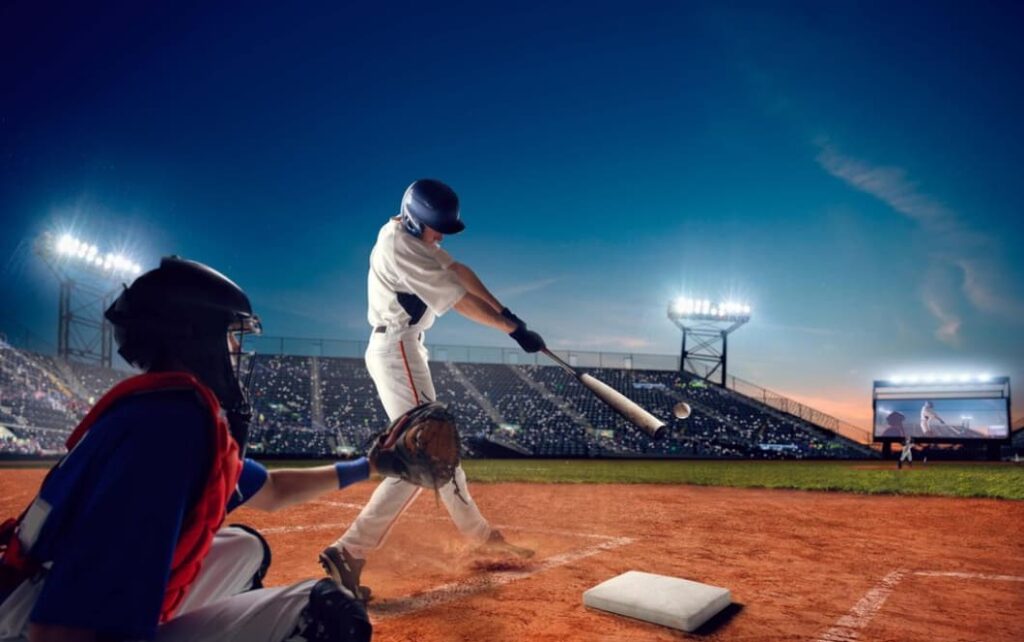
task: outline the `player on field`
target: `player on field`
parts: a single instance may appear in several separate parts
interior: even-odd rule
[[[371,253],[368,277],[368,319],[371,330],[365,361],[386,413],[392,420],[422,403],[436,400],[423,336],[437,318],[452,309],[468,319],[509,334],[527,352],[534,353],[546,347],[543,339],[497,300],[468,266],[457,262],[439,246],[444,236],[463,231],[457,194],[448,186],[438,180],[420,179],[411,184],[404,194],[400,212],[381,227]],[[319,556],[326,572],[368,600],[371,592],[358,581],[368,553],[381,545],[396,520],[417,496],[421,488],[399,479],[383,480],[348,530]],[[492,551],[528,557],[534,552],[508,543],[483,517],[470,494],[462,466],[457,467],[454,480],[438,492],[456,527],[465,537]]]
[[[904,462],[907,462],[911,468],[913,465],[913,446],[914,444],[912,436],[908,434],[905,437],[902,446],[900,457],[898,463],[898,469],[902,468]]]
[[[93,408],[68,439],[68,454],[49,472],[33,501],[19,519],[6,522],[0,533],[0,640],[43,642],[90,642],[123,640],[277,642],[345,642],[370,639],[371,631],[363,605],[348,591],[329,578],[272,588],[260,588],[271,554],[261,536],[245,526],[223,526],[225,514],[243,503],[259,510],[276,510],[369,477],[370,467],[366,459],[315,468],[271,471],[244,457],[251,414],[241,352],[242,335],[260,330],[247,295],[226,277],[201,264],[170,257],[128,287],[106,312],[123,358],[145,372],[115,385]]]

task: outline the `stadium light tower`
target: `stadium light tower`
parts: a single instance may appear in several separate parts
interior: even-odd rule
[[[732,301],[713,302],[707,299],[679,298],[669,303],[668,318],[683,332],[680,362],[680,372],[689,372],[706,380],[724,386],[726,382],[727,360],[727,336],[751,319],[751,309],[749,305]]]
[[[58,357],[96,363],[109,368],[112,364],[112,328],[102,315],[118,292],[118,285],[125,280],[131,280],[141,272],[141,266],[123,254],[112,252],[101,252],[97,246],[67,234],[55,234],[48,232],[38,238],[35,244],[35,251],[45,262],[59,282]]]

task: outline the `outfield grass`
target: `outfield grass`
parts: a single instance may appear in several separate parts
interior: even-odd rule
[[[507,459],[503,460],[464,460],[463,465],[471,482],[591,483],[642,483],[834,491],[874,494],[888,494],[978,497],[1024,500],[1024,466],[1005,463],[916,463],[912,469],[896,470],[896,462],[866,461],[822,462],[816,461],[712,461],[678,460],[572,460]],[[269,462],[273,466],[307,466],[325,462]]]
[[[990,463],[917,463],[912,469],[896,470],[895,462],[867,461],[847,461],[841,462],[644,460],[560,460],[511,459],[507,460],[464,460],[463,465],[470,480],[476,483],[499,482],[566,483],[644,483],[834,491],[874,494],[889,494],[981,497],[1024,500],[1024,465]],[[269,466],[278,467],[324,465],[327,461],[268,461]],[[1,467],[53,466],[53,462],[6,462]]]
[[[523,460],[467,460],[462,463],[470,480],[477,482],[604,483],[647,483],[837,491],[873,494],[897,494],[1024,499],[1024,467],[1009,464],[935,463],[897,471],[894,462],[819,462],[695,461]]]

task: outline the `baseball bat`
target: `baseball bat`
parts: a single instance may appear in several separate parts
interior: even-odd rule
[[[653,438],[658,439],[662,438],[666,432],[666,424],[662,421],[619,392],[600,380],[586,373],[582,373],[545,348],[543,352],[557,364],[570,374],[602,401],[625,419],[646,432]]]

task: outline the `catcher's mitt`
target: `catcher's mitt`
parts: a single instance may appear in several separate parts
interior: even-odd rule
[[[456,468],[460,461],[460,440],[454,417],[443,403],[429,402],[412,409],[397,419],[384,431],[376,437],[368,455],[370,461],[380,474],[399,478],[422,487],[437,490],[453,480]]]

